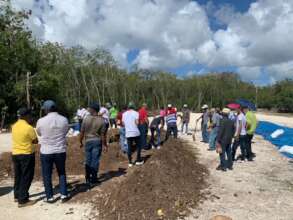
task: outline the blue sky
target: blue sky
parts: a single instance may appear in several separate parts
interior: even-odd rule
[[[11,0],[12,4],[16,9],[31,9],[33,13],[28,23],[29,27],[37,39],[41,41],[59,42],[67,46],[82,46],[90,50],[101,47],[110,51],[113,56],[122,67],[128,69],[135,65],[143,69],[158,69],[172,72],[177,74],[181,77],[212,72],[237,72],[243,80],[261,85],[274,83],[285,78],[293,78],[293,49],[287,45],[293,45],[293,1],[289,0],[198,0],[194,1],[186,0],[98,0],[65,0],[61,1],[53,0]]]

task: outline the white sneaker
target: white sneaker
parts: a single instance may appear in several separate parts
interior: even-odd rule
[[[54,203],[55,202],[55,198],[53,197],[52,197],[48,199],[46,198],[45,197],[44,202],[49,203]]]
[[[128,165],[129,168],[133,167],[133,165],[134,164],[130,163]]]
[[[152,148],[152,149],[156,149],[153,145]]]
[[[134,164],[138,166],[145,164],[144,163],[144,161],[138,161]]]
[[[160,149],[162,148],[159,146],[157,146],[158,151]]]

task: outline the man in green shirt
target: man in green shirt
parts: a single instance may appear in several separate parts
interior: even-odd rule
[[[255,131],[257,127],[258,123],[256,116],[248,107],[244,107],[244,112],[246,117],[247,125],[247,154],[248,159],[252,159],[253,158],[255,154],[253,153],[252,152],[252,141]]]
[[[110,123],[112,128],[114,126],[116,129],[117,127],[116,119],[119,111],[118,111],[116,103],[114,103],[112,107],[111,107],[109,111],[110,117]]]

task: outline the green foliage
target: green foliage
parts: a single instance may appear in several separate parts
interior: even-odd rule
[[[70,115],[80,106],[85,106],[94,101],[102,103],[109,102],[116,102],[120,107],[133,100],[137,105],[146,102],[152,109],[172,103],[180,108],[185,103],[195,110],[199,110],[202,104],[221,107],[240,98],[244,98],[255,102],[257,93],[259,107],[272,108],[277,108],[283,111],[293,111],[293,82],[289,80],[278,83],[274,86],[263,87],[258,89],[258,94],[255,85],[241,81],[238,75],[233,73],[213,73],[205,75],[197,75],[179,79],[176,75],[160,71],[143,70],[135,68],[129,73],[119,67],[109,52],[99,48],[93,51],[87,51],[80,47],[66,48],[61,45],[51,43],[37,44],[31,35],[30,31],[25,28],[24,23],[30,13],[12,11],[8,4],[1,4],[0,10],[0,108],[8,106],[9,119],[15,118],[16,109],[28,103],[27,91],[29,91],[30,105],[38,112],[42,102],[47,99],[52,99],[56,101],[63,112]],[[27,73],[30,73],[28,81]]]

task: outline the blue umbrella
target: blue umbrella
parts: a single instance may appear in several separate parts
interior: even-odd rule
[[[237,103],[244,107],[247,107],[253,111],[256,111],[257,109],[254,103],[251,102],[245,99],[240,99],[235,102]]]

